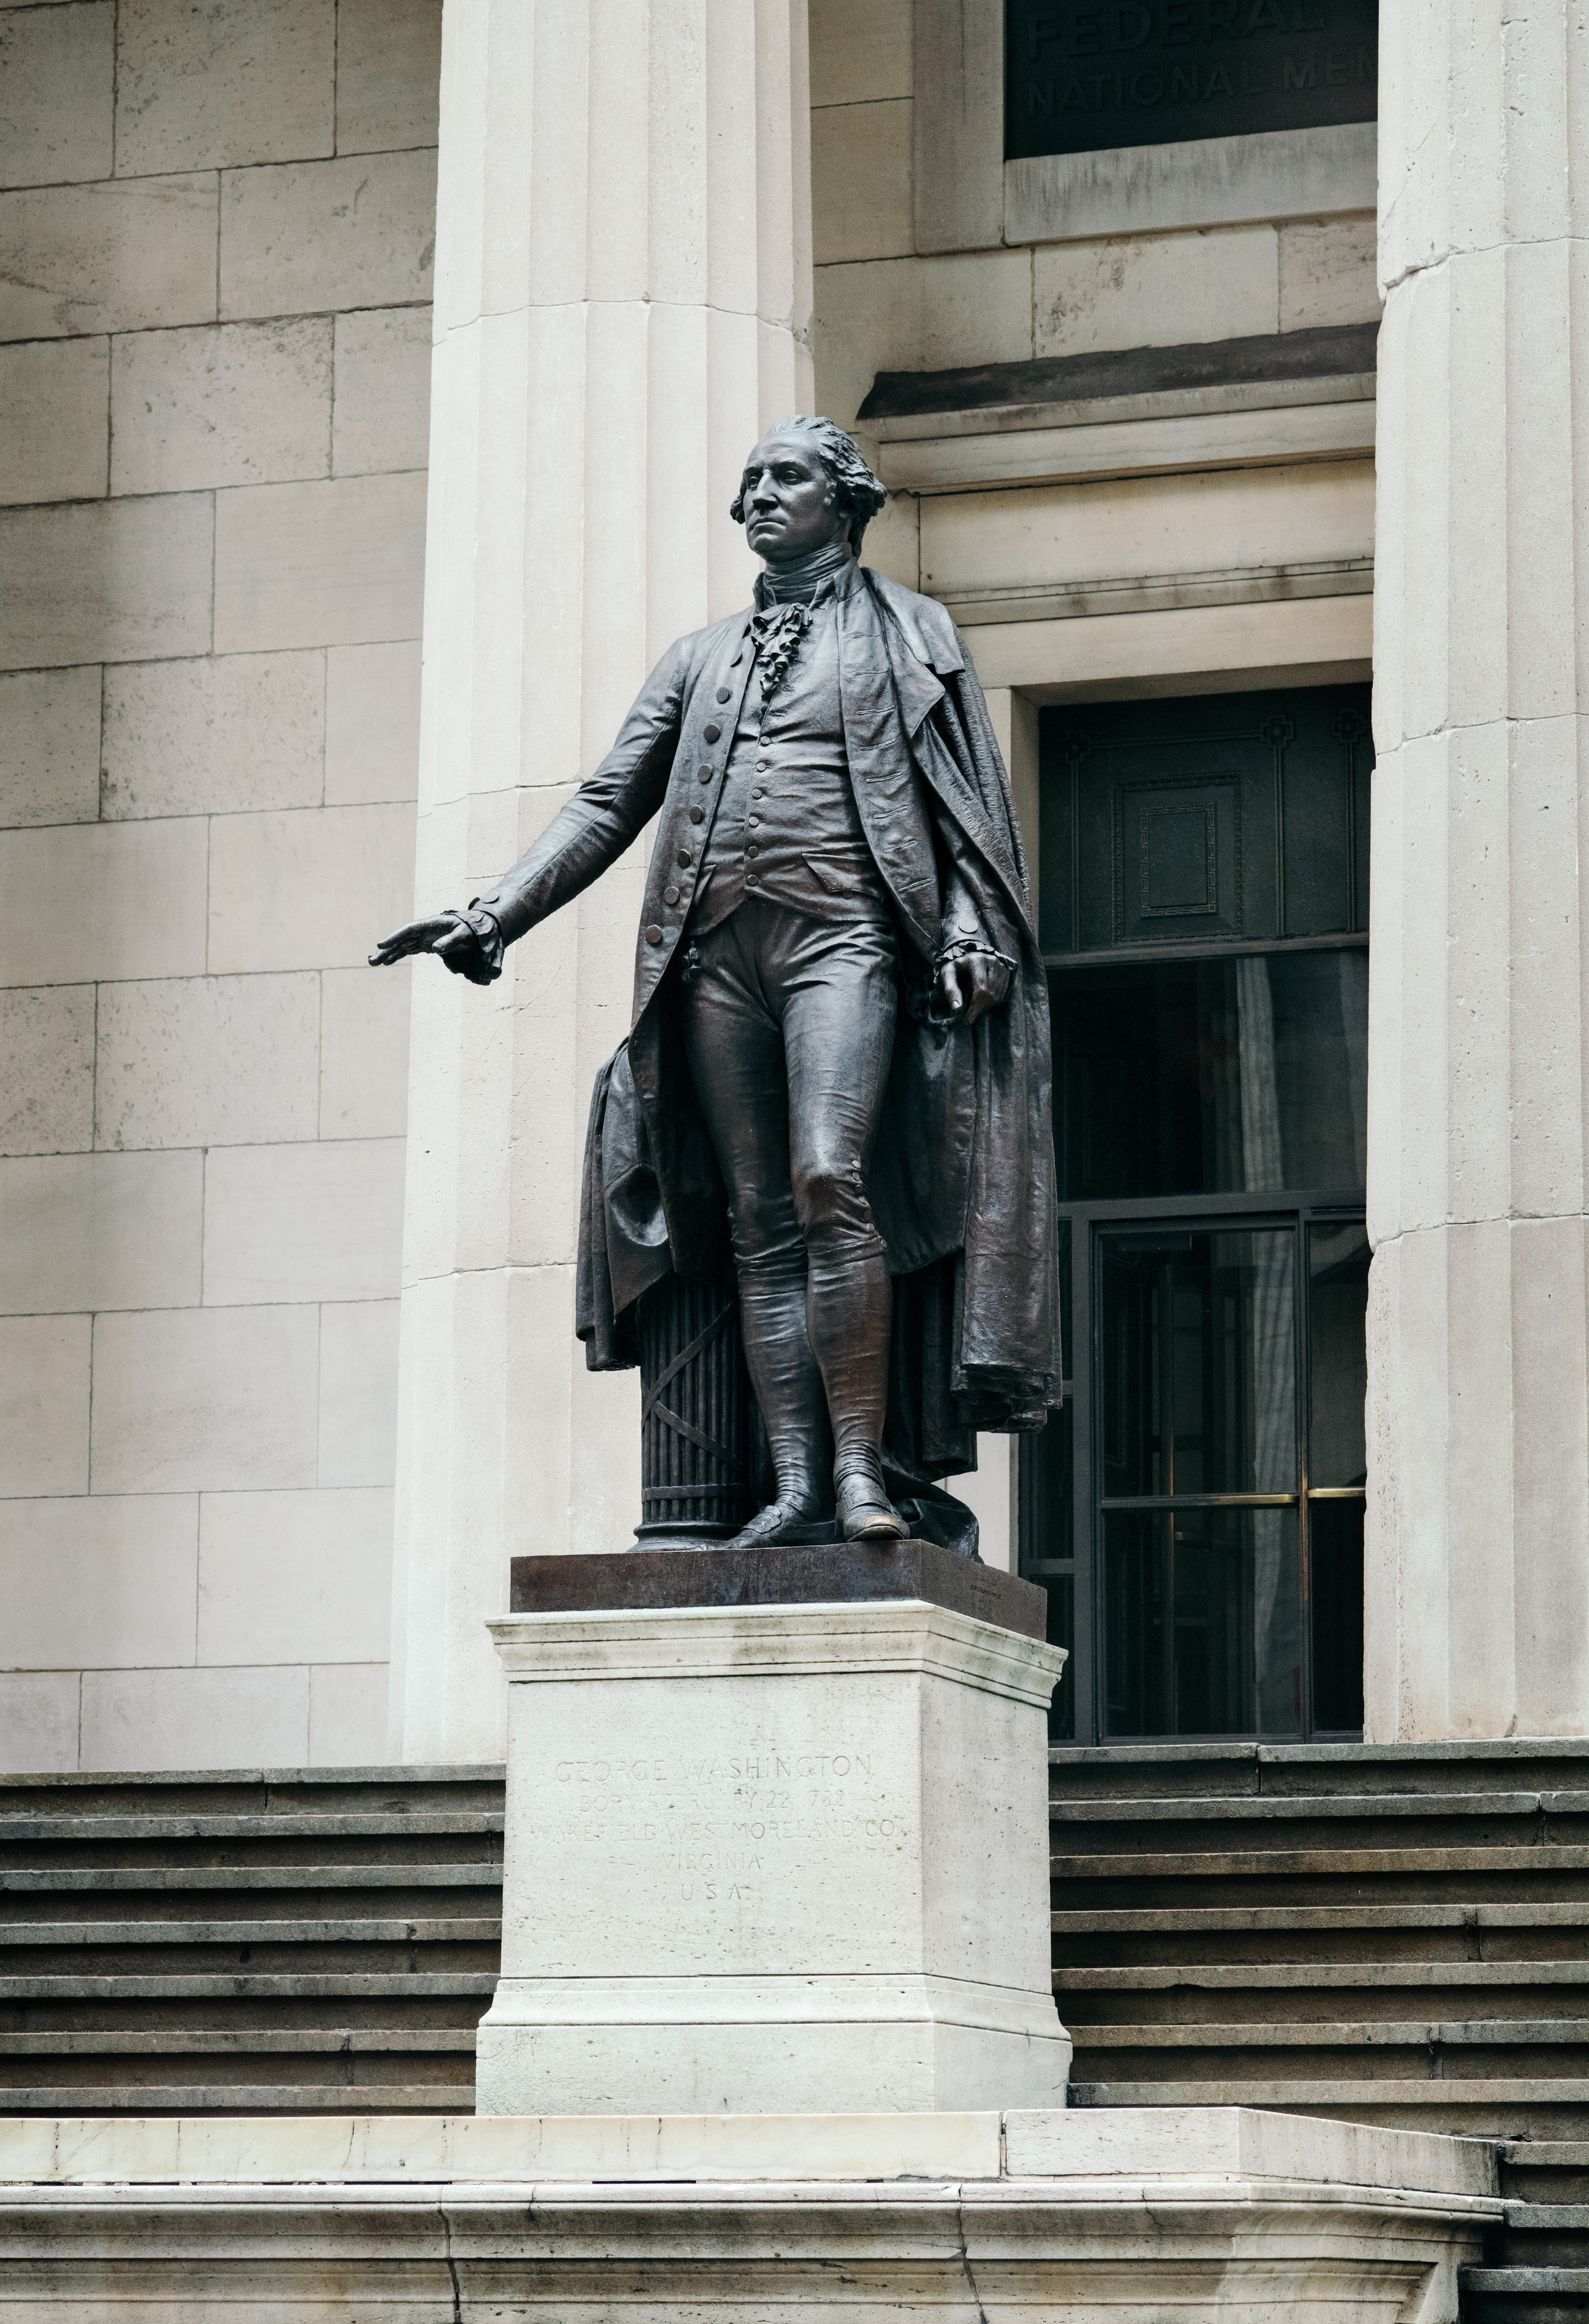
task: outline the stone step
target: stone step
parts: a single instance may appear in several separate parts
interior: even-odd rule
[[[53,1895],[219,1890],[273,1889],[320,1892],[330,1899],[346,1890],[384,1887],[398,1891],[459,1886],[502,1888],[503,1870],[500,1861],[333,1863],[251,1864],[226,1866],[172,1864],[166,1865],[0,1868],[0,1894]]]
[[[1119,1908],[1112,1910],[1053,1912],[1050,1922],[1056,1933],[1215,1935],[1247,1931],[1274,1932],[1381,1930],[1492,1929],[1527,1927],[1589,1928],[1589,1903],[1520,1904],[1391,1904],[1249,1906],[1217,1909]]]
[[[1558,1788],[1589,1784],[1589,1739],[1570,1738],[1402,1745],[1221,1743],[1200,1741],[1052,1747],[1049,1755],[1051,1782],[1069,1794],[1087,1792],[1115,1798],[1199,1794],[1274,1796],[1368,1791],[1403,1794],[1427,1790]]]
[[[1497,1879],[1501,1876],[1589,1871],[1589,1848],[1541,1843],[1529,1846],[1362,1849],[1357,1847],[1224,1850],[1152,1851],[1052,1855],[1049,1862],[1054,1879],[1107,1881],[1164,1879],[1224,1882],[1236,1878],[1261,1878],[1269,1883],[1283,1877],[1327,1877],[1335,1881],[1366,1874],[1460,1874]]]
[[[455,2026],[315,2028],[190,2028],[180,2027],[95,2032],[92,2042],[93,2056],[271,2054],[293,2053],[440,2052],[474,2057],[476,2028],[473,2022]],[[0,2061],[12,2057],[79,2056],[85,2046],[80,2033],[46,2032],[0,2033]]]
[[[1589,2203],[1589,2141],[1527,2140],[1506,2143],[1501,2153],[1501,2182],[1502,2194],[1525,2198],[1531,2202],[1565,2202]]]
[[[1285,1794],[1235,1798],[1223,1795],[1111,1798],[1090,1794],[1076,1797],[1051,1791],[1049,1814],[1052,1824],[1161,1824],[1220,1822],[1285,1825],[1307,1821],[1326,1824],[1356,1821],[1375,1824],[1388,1820],[1513,1819],[1556,1815],[1589,1817],[1589,1788],[1575,1790],[1493,1792],[1455,1790],[1421,1794]]]
[[[1076,2049],[1235,2048],[1256,2052],[1280,2047],[1338,2048],[1357,2052],[1384,2047],[1464,2046],[1575,2046],[1589,2052],[1589,2019],[1528,2019],[1506,2017],[1469,2021],[1388,2020],[1320,2020],[1148,2023],[1067,2021]]]
[[[398,1920],[299,1920],[287,1918],[223,1922],[133,1920],[0,1923],[0,1948],[237,1945],[298,1943],[500,1942],[500,1917],[464,1919],[439,1916]]]
[[[319,1840],[362,1837],[501,1834],[503,1820],[501,1809],[470,1808],[458,1810],[426,1809],[409,1812],[377,1810],[357,1812],[283,1811],[256,1813],[166,1813],[102,1815],[7,1814],[0,1818],[0,1838],[8,1847],[26,1842],[68,1843],[82,1847],[129,1841],[166,1843],[209,1840]]]
[[[1055,1971],[1055,1984],[1069,1991],[1172,1991],[1187,1985],[1202,1989],[1316,1987],[1322,1988],[1423,1985],[1527,1986],[1548,1984],[1589,1985],[1589,1959],[1494,1961],[1464,1960],[1377,1962],[1257,1962],[1062,1968]]]
[[[497,1981],[494,1970],[426,1971],[263,1972],[250,1970],[225,1975],[174,1974],[162,1977],[133,1973],[84,1976],[46,1974],[0,1977],[0,2003],[66,1999],[222,1998],[254,1996],[282,2001],[315,1996],[339,1997],[359,1995],[401,1997],[425,1995],[492,1995]]]
[[[1527,2135],[1557,2141],[1567,2132],[1589,2133],[1589,2080],[1517,2078],[1439,2079],[1415,2077],[1297,2079],[1227,2077],[1169,2081],[1072,2080],[1067,2102],[1077,2107],[1168,2107],[1230,2105],[1443,2131],[1449,2135],[1509,2139]]]
[[[286,2113],[337,2115],[472,2114],[476,2101],[473,2079],[466,2082],[400,2084],[357,2082],[311,2088],[282,2083],[236,2085],[211,2081],[156,2085],[107,2081],[93,2085],[58,2085],[4,2092],[0,2113],[71,2116],[219,2114],[250,2116]]]
[[[1465,2268],[1458,2272],[1464,2324],[1569,2324],[1589,2315],[1589,2267],[1520,2267]]]
[[[502,1770],[225,1771],[220,1774],[0,1780],[0,2110],[16,2112],[470,2112],[476,2026],[493,1993],[500,1951]]]

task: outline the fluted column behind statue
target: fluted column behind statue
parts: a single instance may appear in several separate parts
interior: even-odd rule
[[[1585,1282],[1584,740],[1588,511],[1579,453],[1589,454],[1583,354],[1589,309],[1583,208],[1589,193],[1589,35],[1581,9],[1553,0],[1520,14],[1500,0],[1410,0],[1382,13],[1381,268],[1388,300],[1381,343],[1372,949],[1370,1228],[1375,1244],[1370,1329],[1367,1728],[1373,1740],[1589,1732],[1589,1306]]]
[[[417,899],[426,908],[472,895],[522,853],[606,747],[651,664],[670,640],[744,604],[756,567],[727,512],[744,451],[770,420],[810,405],[806,0],[448,0],[444,43]],[[592,1077],[626,1030],[642,864],[634,862],[516,948],[488,994],[444,975],[414,980],[392,1702],[393,1754],[411,1761],[496,1757],[502,1751],[502,1679],[485,1620],[505,1610],[511,1554],[622,1545],[639,1510],[637,1394],[633,1377],[587,1379],[572,1335],[579,1159]]]

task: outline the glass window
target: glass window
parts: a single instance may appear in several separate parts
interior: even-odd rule
[[[1316,1732],[1360,1730],[1363,1721],[1363,1582],[1364,1499],[1361,1496],[1309,1499],[1308,1515],[1311,1600],[1312,1726]]]
[[[1310,1393],[1309,1484],[1316,1488],[1362,1487],[1365,1484],[1366,1304],[1371,1254],[1365,1226],[1361,1222],[1311,1223],[1308,1231],[1310,1286]]]
[[[1101,1245],[1103,1489],[1105,1498],[1296,1491],[1298,1481],[1295,1358],[1295,1233],[1290,1228],[1107,1234]]]
[[[1294,1185],[1349,1189],[1363,1184],[1366,1138],[1367,955],[1356,948],[1066,969],[1050,979],[1060,1198],[1068,1200],[1273,1190]]]
[[[1303,1623],[1296,1508],[1225,1508],[1106,1513],[1104,1519],[1104,1600],[1107,1686],[1105,1731],[1109,1736],[1299,1735],[1303,1730]]]
[[[1346,1735],[1361,1729],[1365,1443],[1367,919],[1372,745],[1366,687],[1064,706],[1042,714],[1039,900],[1052,1008],[1056,1153],[1064,1240],[1066,1409],[1021,1448],[1020,1568],[1049,1590],[1050,1635],[1075,1642],[1053,1732],[1104,1737]]]

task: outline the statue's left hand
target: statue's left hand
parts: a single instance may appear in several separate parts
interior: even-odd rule
[[[965,953],[944,962],[938,975],[937,1003],[947,1017],[963,1017],[967,1024],[975,1023],[980,1016],[1001,1002],[1008,992],[1012,973],[1008,964],[992,954]]]

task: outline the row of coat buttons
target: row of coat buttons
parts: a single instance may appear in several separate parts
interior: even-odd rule
[[[654,947],[664,941],[664,930],[654,923],[647,926],[643,932],[646,943]],[[721,729],[717,724],[710,723],[703,730],[704,740],[710,744],[720,740]],[[663,901],[670,907],[680,901],[680,892],[677,886],[670,884],[663,891]],[[699,825],[705,819],[705,809],[696,805],[689,809],[690,823]],[[714,769],[704,763],[698,770],[698,779],[703,783],[708,783],[713,779]],[[693,862],[689,850],[679,849],[679,861],[681,867],[687,867]],[[731,699],[730,688],[718,687],[716,699],[722,705]]]

